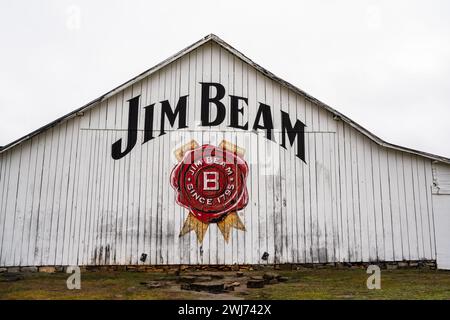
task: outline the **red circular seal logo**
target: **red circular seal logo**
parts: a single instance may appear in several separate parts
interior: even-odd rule
[[[212,223],[220,221],[228,213],[242,209],[248,204],[248,194],[246,186],[246,180],[248,172],[248,166],[245,160],[236,154],[225,149],[216,147],[211,145],[203,145],[185,153],[182,159],[173,170],[171,174],[171,184],[177,193],[176,200],[178,204],[188,209],[199,220],[206,223]]]

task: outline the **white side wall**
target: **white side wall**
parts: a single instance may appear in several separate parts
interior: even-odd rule
[[[382,148],[343,122],[334,120],[330,113],[261,74],[215,44],[207,43],[161,70],[101,103],[80,117],[74,118],[44,132],[0,155],[0,265],[138,264],[141,253],[148,253],[146,264],[190,264],[301,263],[314,262],[436,259],[436,254],[431,193],[432,173],[430,160],[406,153]],[[214,224],[210,226],[201,247],[193,233],[179,238],[179,231],[188,213],[175,203],[175,195],[169,184],[169,175],[176,162],[172,151],[192,138],[201,143],[217,144],[225,138],[246,149],[245,159],[249,162],[250,174],[247,184],[250,198],[249,205],[239,214],[248,231],[233,230],[228,245]],[[267,141],[262,132],[257,135],[248,131],[230,131],[227,125],[229,117],[221,127],[212,129],[199,127],[200,81],[219,82],[226,87],[225,105],[229,105],[229,94],[249,97],[249,107],[245,118],[253,123],[258,101],[272,106],[275,128],[280,125],[280,108],[306,124],[306,164],[294,156],[296,150],[279,148],[280,132],[276,132],[276,143]],[[111,144],[120,138],[126,139],[128,109],[126,100],[141,94],[141,107],[167,99],[174,106],[179,97],[189,94],[189,130],[171,131],[166,135],[141,145],[143,131],[138,132],[138,143],[131,153],[116,162],[111,157]],[[269,260],[264,263],[260,258],[264,252],[269,252]],[[143,112],[140,108],[139,128],[143,128]],[[154,119],[161,118],[157,107]]]
[[[436,236],[437,258],[437,265],[439,269],[446,269],[450,270],[450,240],[449,236],[450,228],[450,166],[441,164],[433,164],[433,206],[436,223]]]

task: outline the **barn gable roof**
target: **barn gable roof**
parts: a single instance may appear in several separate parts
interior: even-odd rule
[[[425,157],[433,160],[445,163],[450,164],[450,158],[440,156],[396,145],[385,141],[333,108],[286,81],[278,77],[253,61],[214,34],[210,34],[205,37],[175,54],[167,59],[99,97],[77,109],[34,131],[0,148],[0,154],[46,130],[77,115],[88,109],[141,80],[201,46],[206,43],[212,41],[254,68],[266,76],[302,96],[311,102],[324,108],[331,113],[338,119],[343,121],[364,135],[378,144],[387,148],[410,153]]]

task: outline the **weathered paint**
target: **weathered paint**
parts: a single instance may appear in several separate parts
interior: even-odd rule
[[[434,163],[433,166],[432,173],[433,171],[433,193],[436,194],[446,195],[450,195],[450,167],[447,165],[442,164],[438,163]]]
[[[334,111],[249,63],[212,38],[143,76],[95,101],[81,113],[76,113],[13,145],[8,145],[0,154],[0,266],[28,265],[177,264],[209,264],[308,263],[312,262],[430,260],[436,259],[435,221],[431,190],[433,180],[432,161],[442,158],[381,143],[355,124]],[[246,226],[246,231],[232,229],[229,242],[225,242],[216,225],[211,224],[201,244],[193,232],[178,237],[188,212],[175,202],[175,193],[170,184],[170,174],[177,161],[173,151],[193,139],[200,143],[217,145],[224,139],[245,149],[249,170],[247,181],[249,204],[237,214]],[[201,89],[199,82],[213,82],[222,84],[227,92],[222,102],[229,108],[230,95],[248,97],[248,106],[242,120],[253,124],[260,103],[270,104],[275,128],[281,128],[281,111],[287,112],[292,120],[298,119],[305,124],[305,163],[297,157],[297,146],[280,147],[283,132],[274,129],[275,142],[267,140],[263,131],[255,132],[229,128],[230,112],[218,127],[199,126]],[[188,94],[187,129],[167,130],[167,134],[142,144],[144,133],[144,107],[165,100],[174,108],[180,97]],[[127,140],[128,116],[128,100],[140,95],[137,143],[130,153],[116,161],[111,156],[111,145],[119,139]],[[155,107],[154,114],[155,125],[159,123],[161,108]],[[149,255],[145,263],[139,260],[143,252]],[[268,260],[260,260],[265,252],[269,253]]]
[[[450,243],[449,239],[450,221],[450,166],[442,165],[438,163],[434,163],[432,168],[433,176],[432,199],[433,197],[433,211],[435,216],[437,257],[437,266],[441,269],[450,269]]]

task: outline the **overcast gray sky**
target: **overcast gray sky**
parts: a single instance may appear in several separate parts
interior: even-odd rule
[[[416,149],[450,157],[450,0],[416,1],[408,0],[384,1],[364,0],[316,1],[246,1],[242,0],[210,1],[128,1],[0,0],[0,145],[4,145],[81,106],[210,33],[214,33],[264,67],[338,110],[387,141]]]

